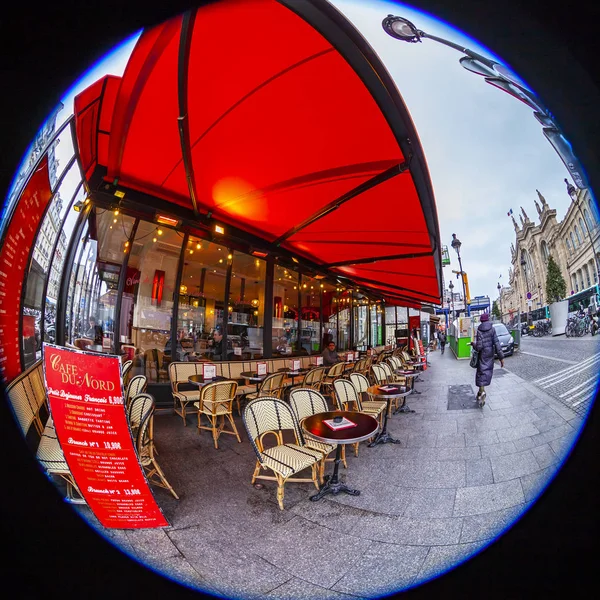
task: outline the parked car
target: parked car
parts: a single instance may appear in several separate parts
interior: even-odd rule
[[[493,325],[501,345],[502,351],[505,357],[513,355],[514,351],[514,340],[512,336],[506,327],[503,323],[494,323]]]

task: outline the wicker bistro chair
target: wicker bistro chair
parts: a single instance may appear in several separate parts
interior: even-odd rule
[[[300,387],[305,388],[309,387],[319,391],[321,390],[321,385],[326,373],[327,369],[326,367],[315,367],[306,372]]]
[[[275,373],[267,375],[263,381],[260,384],[258,391],[246,394],[245,398],[249,401],[257,398],[266,396],[276,398],[280,398],[284,388],[283,382],[285,378],[285,372]]]
[[[202,387],[200,391],[200,400],[193,405],[198,408],[198,434],[203,429],[211,431],[213,438],[215,448],[218,449],[218,439],[222,433],[235,435],[240,444],[241,440],[232,415],[232,406],[235,399],[238,385],[236,381],[228,380],[215,382],[210,383]],[[203,414],[209,422],[209,426],[203,425],[201,420]],[[225,429],[225,419],[228,420],[231,426],[231,430]]]
[[[130,404],[132,399],[138,394],[146,391],[147,385],[147,377],[144,375],[134,375],[131,379],[126,389],[125,398],[125,404],[126,410]]]
[[[122,364],[121,371],[122,375],[122,379],[124,387],[128,387],[127,386],[129,382],[129,378],[132,372],[133,360],[127,360]]]
[[[184,425],[187,425],[186,418],[189,403],[197,402],[199,398],[199,391],[197,387],[193,389],[182,389],[182,385],[189,388],[191,387],[188,381],[188,376],[202,374],[202,363],[177,361],[169,363],[168,370],[174,404],[174,412],[182,417]]]
[[[126,411],[128,423],[134,439],[135,441],[141,423],[154,404],[154,397],[144,391],[140,391],[139,393],[133,395],[127,407]],[[150,434],[154,433],[150,431]],[[150,435],[151,438],[154,436]]]
[[[313,388],[298,387],[291,390],[289,399],[290,405],[300,425],[304,419],[315,414],[329,411],[327,402],[323,395]],[[330,444],[318,440],[305,431],[303,431],[306,446],[313,449],[318,450],[323,453],[325,460],[321,462],[320,482],[324,483],[324,469],[326,461],[333,461],[335,458],[328,458],[331,453],[336,450],[338,444]],[[347,467],[345,457],[345,453],[342,453],[342,460],[345,467]],[[342,451],[346,447],[342,446]]]
[[[344,362],[340,362],[330,366],[326,374],[321,383],[321,391],[325,394],[329,395],[334,403],[335,397],[333,384],[335,380],[344,376],[345,364]]]
[[[136,440],[136,450],[147,480],[151,484],[168,490],[176,499],[180,499],[166,478],[155,457],[155,447],[153,435],[153,424],[155,405],[154,398],[149,394],[143,393],[136,396],[132,402],[131,410],[139,414],[139,425],[137,429]]]
[[[387,405],[387,401],[377,401],[369,399],[363,399],[370,384],[366,376],[358,373],[352,373],[350,376],[350,380],[354,385],[357,392],[361,398],[361,403],[365,411],[378,409],[381,406],[383,406],[384,412]],[[382,420],[383,418],[383,412],[382,414]]]
[[[298,421],[289,405],[276,397],[259,397],[248,403],[244,409],[243,420],[247,433],[257,457],[256,465],[252,478],[252,485],[259,479],[277,481],[277,497],[279,508],[284,510],[284,487],[287,481],[298,482],[312,482],[319,489],[318,475],[320,462],[324,461],[323,452],[306,446]],[[293,431],[295,443],[285,443],[282,434],[286,431]],[[300,472],[311,468],[311,477],[299,477]],[[274,437],[275,445],[267,447],[264,439],[270,440]],[[261,474],[261,470],[267,470],[267,474]],[[274,475],[268,475],[269,470]]]
[[[376,385],[391,384],[396,384],[401,383],[406,386],[406,380],[402,377],[396,377],[389,365],[385,363],[382,363],[377,365],[372,365],[371,370]],[[390,402],[389,409],[390,416],[392,411],[392,405],[393,403],[393,408],[398,409],[400,398],[395,398],[393,402]]]
[[[47,399],[42,369],[42,361],[40,360],[13,380],[6,388],[6,395],[14,415],[21,429],[23,437],[27,440],[32,424],[37,436],[36,440],[37,448],[32,448],[46,473],[51,476],[59,476],[66,484],[66,500],[72,503],[85,503],[82,494],[77,486],[66,461],[55,430],[52,418],[48,417],[45,424],[42,420],[41,411],[47,411]]]
[[[406,384],[406,378],[400,375],[394,373],[395,366],[387,361],[385,361],[379,366],[383,367],[386,372],[388,377],[388,381],[391,383],[399,383]]]
[[[372,382],[376,385],[383,385],[390,382],[388,380],[388,375],[385,369],[380,365],[375,364],[371,365],[370,372]]]
[[[350,380],[339,378],[334,383],[334,387],[336,402],[339,409],[343,411],[354,410],[368,414],[376,418],[382,425],[383,417],[388,403],[378,403],[370,402],[368,406],[360,400],[360,395]],[[355,456],[358,456],[359,446],[358,442],[354,444]]]

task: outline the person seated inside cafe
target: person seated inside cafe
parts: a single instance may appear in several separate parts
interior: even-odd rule
[[[213,350],[212,360],[218,361],[223,360],[224,349],[223,346],[223,339],[222,328],[218,325],[213,332],[213,337],[212,341],[211,346]]]
[[[330,341],[327,346],[322,353],[324,366],[330,366],[335,364],[342,361],[341,360],[337,353],[335,349],[335,342]]]
[[[103,333],[101,325],[97,325],[96,318],[93,316],[89,316],[89,327],[84,336],[89,339],[93,340],[94,344],[102,344]]]

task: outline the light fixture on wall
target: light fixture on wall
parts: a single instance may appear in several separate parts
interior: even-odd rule
[[[259,303],[259,300],[257,299],[253,299],[251,302],[252,306],[257,307],[258,307]]]
[[[186,294],[188,289],[186,285],[182,284],[181,286],[180,284],[180,294]]]

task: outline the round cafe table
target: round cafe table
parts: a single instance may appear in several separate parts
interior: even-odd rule
[[[307,417],[302,423],[303,429],[313,437],[318,440],[326,443],[337,444],[333,475],[325,477],[326,481],[317,494],[310,497],[310,501],[316,501],[331,493],[336,495],[342,492],[355,496],[360,495],[360,491],[349,487],[338,480],[339,464],[341,460],[341,449],[343,444],[353,444],[371,438],[377,431],[379,427],[378,421],[373,417],[363,413],[352,411],[328,411]],[[340,415],[353,422],[355,426],[337,430],[332,429],[324,422]]]
[[[369,387],[366,391],[369,396],[386,399],[388,406],[385,411],[384,418],[383,427],[374,440],[368,446],[373,447],[379,444],[388,443],[392,443],[396,444],[402,442],[393,438],[387,431],[387,424],[390,410],[390,406],[392,399],[403,398],[409,395],[412,391],[408,387],[396,384],[383,385],[376,385]],[[387,388],[395,388],[388,390],[383,390],[382,387]]]
[[[256,391],[258,395],[259,389],[260,383],[265,379],[267,375],[259,375],[255,372],[246,371],[240,373],[241,376],[248,380],[256,383]]]
[[[400,369],[398,369],[393,372],[400,376],[404,377],[408,379],[410,384],[410,388],[414,394],[420,395],[422,392],[415,390],[415,382],[419,374],[417,371]],[[394,414],[397,412],[414,412],[407,409],[405,411],[406,404],[401,408],[397,409]]]
[[[309,370],[310,369],[304,368],[300,368],[296,370],[292,370],[288,367],[284,367],[279,369],[278,368],[278,372],[282,372],[286,374],[287,376],[291,378],[292,382],[292,386],[294,386],[295,382],[294,381],[295,377],[296,377],[303,374]]]

